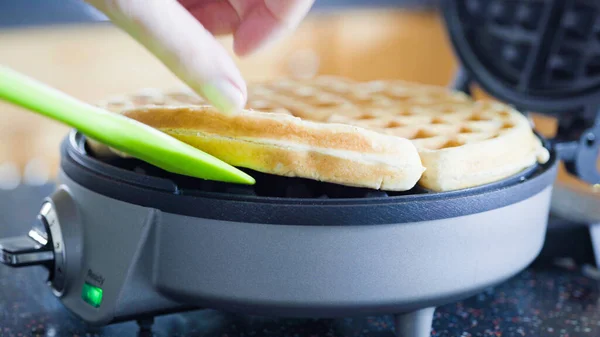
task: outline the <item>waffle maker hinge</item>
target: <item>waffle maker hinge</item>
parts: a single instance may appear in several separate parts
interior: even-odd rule
[[[575,115],[577,118],[560,118],[556,137],[552,140],[553,144],[552,147],[556,149],[568,172],[579,178],[589,184],[600,184],[600,173],[596,165],[600,151],[600,108],[593,108],[584,112],[592,112],[596,114],[595,118],[589,114]]]

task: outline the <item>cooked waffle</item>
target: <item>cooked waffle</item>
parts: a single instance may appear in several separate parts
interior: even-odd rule
[[[351,186],[394,191],[408,191],[415,186],[424,170],[415,146],[408,140],[349,125],[318,123],[282,113],[244,111],[234,114],[224,114],[209,106],[181,93],[162,95],[157,92],[147,92],[143,94],[105,103],[105,108],[114,111],[158,129],[206,152],[234,166],[249,168],[261,172],[285,176],[306,178]],[[92,142],[92,150],[97,151],[103,149]]]
[[[150,91],[103,104],[109,110],[121,113],[164,131],[230,163],[268,173],[309,178],[347,185],[394,190],[410,189],[417,174],[420,185],[434,191],[446,191],[471,187],[503,179],[548,158],[548,153],[534,134],[527,118],[506,105],[490,101],[474,101],[464,94],[438,87],[400,81],[356,82],[341,78],[324,76],[308,80],[283,80],[250,85],[247,110],[233,115],[220,114],[191,92],[165,93]],[[404,141],[408,140],[417,148],[418,156],[413,156],[413,148]]]

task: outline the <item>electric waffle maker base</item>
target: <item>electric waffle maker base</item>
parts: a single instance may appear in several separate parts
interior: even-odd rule
[[[551,153],[550,160],[502,181],[487,185],[453,192],[434,193],[417,188],[407,193],[387,193],[254,173],[258,182],[253,188],[198,180],[168,174],[135,159],[100,159],[87,150],[84,136],[73,130],[61,144],[61,165],[55,192],[44,201],[37,219],[27,236],[0,239],[1,262],[16,267],[43,265],[49,271],[47,283],[58,299],[74,314],[90,324],[103,325],[133,319],[140,321],[157,315],[200,308],[270,316],[324,318],[395,314],[397,336],[429,337],[435,307],[470,296],[506,280],[527,267],[539,253],[544,243],[552,193],[562,143],[544,142]],[[472,48],[471,39],[457,41],[467,27],[464,20],[456,22],[457,14],[466,10],[463,2],[444,3],[444,12],[457,54],[464,64]],[[483,87],[495,74],[487,74],[488,67],[465,67],[459,72],[456,87],[467,92],[469,84],[476,83]],[[589,170],[582,173],[574,166],[579,176],[590,178]],[[520,107],[522,99],[507,100]],[[590,133],[599,136],[597,128]]]

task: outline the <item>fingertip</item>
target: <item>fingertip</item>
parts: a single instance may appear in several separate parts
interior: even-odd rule
[[[314,3],[314,0],[289,0],[285,1],[277,0],[264,0],[264,6],[281,22],[286,23],[290,26],[297,26],[308,13]]]
[[[216,36],[231,34],[239,24],[240,18],[236,11],[228,1],[215,1],[199,2],[194,0],[185,2],[180,1],[188,10],[204,27],[207,30]]]
[[[264,6],[257,8],[244,19],[240,24],[234,34],[233,46],[233,50],[236,55],[243,57],[251,54],[270,45],[285,33],[286,27],[282,26],[280,22],[276,18],[272,16]]]
[[[241,21],[234,34],[234,44],[233,49],[236,55],[243,57],[256,52],[260,49],[265,48],[297,28],[301,21],[306,16],[315,0],[290,0],[286,1],[276,0],[265,0],[252,9]]]
[[[246,104],[247,95],[236,85],[231,80],[225,79],[220,79],[205,84],[202,86],[201,91],[202,95],[216,108],[220,111],[226,113],[234,113],[244,108]]]

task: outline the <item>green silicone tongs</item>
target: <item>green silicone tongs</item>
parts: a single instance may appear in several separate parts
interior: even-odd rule
[[[78,100],[48,86],[6,67],[0,65],[0,98],[9,102],[58,121],[76,129],[92,139],[170,172],[203,179],[226,182],[252,185],[256,182],[252,177],[242,171],[169,135],[151,127],[124,116],[110,112]]]

